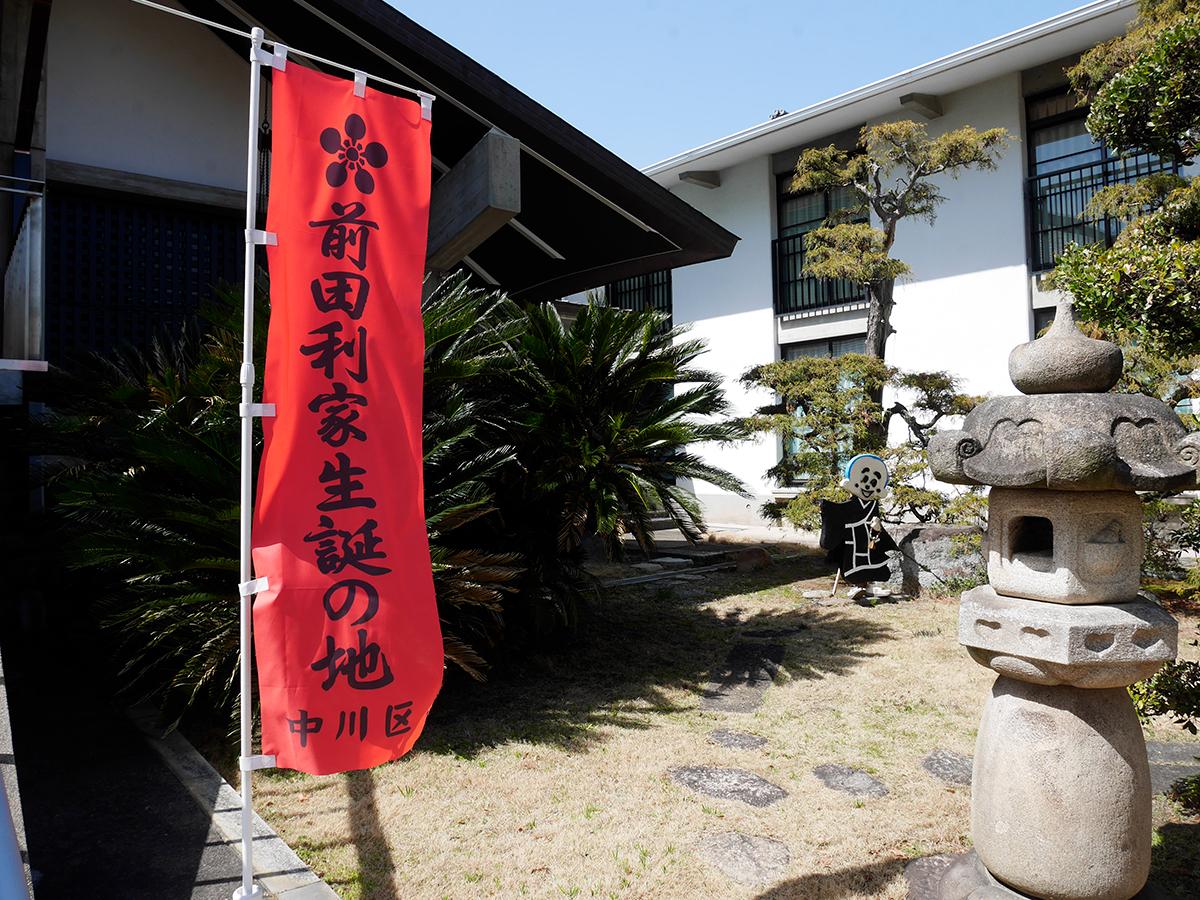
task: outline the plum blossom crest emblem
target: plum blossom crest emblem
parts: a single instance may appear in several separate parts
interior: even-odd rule
[[[333,187],[339,187],[345,183],[350,173],[353,173],[355,187],[363,194],[372,194],[376,181],[369,170],[383,168],[389,159],[386,149],[381,143],[373,141],[363,144],[367,129],[365,121],[357,114],[351,113],[345,121],[343,134],[333,127],[324,129],[320,136],[320,145],[327,152],[336,156],[335,160],[328,165],[325,175],[328,184]]]

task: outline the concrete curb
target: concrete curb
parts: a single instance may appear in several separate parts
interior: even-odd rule
[[[129,710],[128,715],[155,751],[203,809],[211,814],[213,825],[228,842],[240,850],[241,832],[240,825],[241,797],[177,730],[163,737],[156,712],[144,705]],[[267,894],[280,900],[340,900],[339,896],[303,862],[287,844],[255,813],[253,824],[255,878]]]

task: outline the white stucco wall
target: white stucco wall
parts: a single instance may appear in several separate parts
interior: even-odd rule
[[[675,324],[692,323],[692,334],[706,341],[709,349],[697,365],[725,375],[725,388],[735,414],[747,415],[771,399],[765,392],[749,392],[737,381],[750,367],[776,359],[770,257],[773,222],[773,176],[765,156],[721,172],[722,186],[714,190],[682,183],[672,189],[674,193],[740,237],[731,258],[674,270],[672,289]],[[711,521],[721,523],[758,521],[757,509],[771,492],[763,473],[778,460],[777,441],[768,438],[727,446],[697,448],[709,463],[726,469],[742,479],[757,497],[750,501],[702,483],[693,486]]]
[[[903,369],[918,371],[945,370],[961,378],[965,392],[1003,394],[1015,392],[1006,372],[1010,347],[1030,339],[1030,283],[1027,268],[1024,199],[1024,146],[1020,141],[1022,100],[1019,74],[1013,74],[942,98],[944,115],[928,124],[931,135],[969,124],[979,128],[1004,127],[1015,137],[993,171],[966,172],[956,180],[944,176],[937,183],[946,197],[933,226],[911,219],[900,224],[893,254],[911,265],[911,275],[896,286],[892,323],[897,332],[888,340],[887,361]]]
[[[967,123],[979,128],[1004,127],[1015,137],[994,170],[941,179],[946,198],[933,227],[919,220],[900,224],[894,254],[911,265],[912,275],[897,286],[893,324],[897,333],[888,341],[887,362],[912,371],[947,370],[961,379],[964,391],[977,394],[1013,393],[1006,371],[1009,348],[1031,338],[1030,279],[1027,268],[1024,199],[1024,145],[1020,142],[1023,104],[1019,73],[1013,73],[942,97],[944,115],[927,123],[932,136]],[[865,331],[865,311],[836,313],[777,323],[772,308],[771,240],[774,235],[774,178],[766,155],[721,172],[721,186],[713,190],[682,184],[671,190],[741,238],[732,257],[674,271],[673,289],[675,323],[693,322],[693,332],[708,341],[710,349],[702,363],[722,374],[736,413],[748,413],[769,398],[749,396],[737,380],[752,365],[778,358],[779,344]],[[697,486],[711,522],[757,522],[757,506],[774,491],[763,475],[779,458],[778,441],[761,440],[752,444],[699,450],[707,460],[739,475],[759,497],[752,504]],[[897,420],[897,438],[904,428]]]
[[[248,98],[248,63],[203,26],[122,0],[56,0],[52,7],[47,54],[47,158],[52,159],[227,188],[244,189]]]

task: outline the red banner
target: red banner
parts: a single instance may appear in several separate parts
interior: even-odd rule
[[[423,331],[420,304],[430,196],[430,127],[420,103],[367,89],[365,97],[355,97],[353,83],[292,64],[273,74],[272,164],[267,229],[279,242],[267,248],[272,298],[263,400],[276,405],[276,416],[263,419],[265,439],[255,512],[253,557],[256,575],[269,580],[253,609],[264,753],[277,755],[277,765],[319,775],[374,766],[405,754],[417,738],[442,681],[443,651],[432,580],[423,504],[422,453]]]

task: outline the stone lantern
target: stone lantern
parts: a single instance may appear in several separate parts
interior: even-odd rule
[[[1200,442],[1165,404],[1150,397],[1107,393],[1122,375],[1122,353],[1114,344],[1085,337],[1076,327],[1070,303],[1063,302],[1047,335],[1012,350],[1009,362],[1011,380],[1025,396],[988,400],[965,417],[962,430],[938,434],[929,448],[933,473],[945,482],[991,486],[986,544],[988,582],[961,597],[959,638],[974,660],[998,673],[982,715],[973,770],[972,833],[975,851],[947,870],[938,887],[942,900],[1027,897],[1061,900],[1128,900],[1143,890],[1150,870],[1151,790],[1144,738],[1125,686],[1149,676],[1176,656],[1177,623],[1138,587],[1143,552],[1141,503],[1135,491],[1177,490],[1196,486]]]

